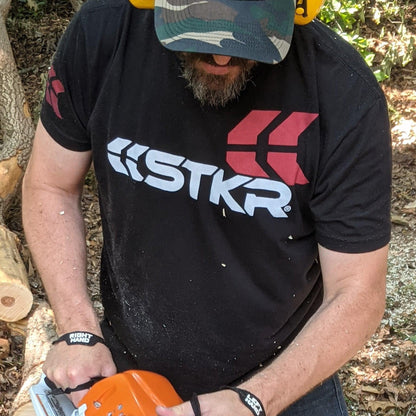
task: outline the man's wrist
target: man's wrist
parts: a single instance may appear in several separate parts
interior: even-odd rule
[[[62,335],[51,344],[55,344],[62,342],[66,342],[67,345],[80,345],[93,346],[98,343],[105,344],[105,340],[101,337],[97,335],[90,332],[84,331],[74,331],[72,332],[66,333]]]
[[[266,416],[266,414],[262,403],[260,399],[250,392],[246,390],[237,387],[229,386],[224,386],[223,389],[229,389],[237,393],[242,403],[252,412],[253,416]]]
[[[89,332],[98,336],[102,337],[100,321],[95,310],[90,302],[90,299],[77,294],[78,298],[76,304],[69,303],[56,304],[55,301],[52,305],[57,326],[57,331],[58,337],[67,333],[80,331]]]

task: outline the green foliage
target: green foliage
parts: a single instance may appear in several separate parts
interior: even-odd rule
[[[324,5],[318,17],[358,50],[368,65],[372,67],[376,78],[380,81],[389,78],[392,68],[397,65],[405,66],[415,57],[416,47],[415,37],[410,34],[406,27],[405,14],[409,4],[409,0],[361,0],[326,0]],[[364,32],[364,26],[369,23],[377,28],[377,39],[380,40],[385,38],[391,40],[384,42],[386,50],[376,51],[369,38]],[[380,56],[376,64],[375,60],[377,51]]]
[[[47,0],[13,0],[11,4],[11,9],[9,14],[9,18],[20,19],[18,20],[32,19],[36,20],[40,18],[44,13],[47,5]]]
[[[327,0],[324,5],[319,15],[320,20],[321,20],[329,26],[357,49],[363,57],[367,63],[367,64],[371,66],[375,55],[369,48],[368,40],[360,34],[361,25],[365,22],[365,10],[366,0]]]

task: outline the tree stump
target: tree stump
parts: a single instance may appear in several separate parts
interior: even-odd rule
[[[29,390],[32,385],[39,382],[42,372],[42,367],[53,340],[56,338],[56,331],[53,313],[50,307],[46,302],[42,302],[35,310],[28,321],[24,358],[24,364],[22,370],[22,381],[20,389],[14,400],[10,413],[11,416],[33,416],[34,412],[29,395]]]

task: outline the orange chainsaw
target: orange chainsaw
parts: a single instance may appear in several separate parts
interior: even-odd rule
[[[169,381],[164,377],[153,372],[138,370],[129,370],[97,381],[89,390],[76,408],[62,389],[52,388],[51,383],[44,375],[39,383],[31,387],[30,392],[31,399],[37,416],[156,416],[155,408],[159,405],[169,407],[177,405],[183,402]]]

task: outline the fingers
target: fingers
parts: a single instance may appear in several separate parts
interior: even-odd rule
[[[198,398],[198,402],[199,406],[192,406],[189,401],[173,407],[167,408],[159,406],[155,409],[158,416],[223,416],[227,415],[252,416],[251,412],[241,401],[237,394],[229,390],[222,390],[214,393],[199,395]],[[200,411],[199,415],[197,413]]]
[[[58,387],[64,390],[67,388],[73,389],[97,377],[107,377],[116,373],[116,368],[109,350],[104,344],[97,344],[93,346],[75,345],[67,345],[63,342],[52,347],[46,359],[43,369],[46,376]],[[80,391],[72,392],[70,398],[76,406],[89,389],[87,388]]]
[[[80,402],[85,395],[88,391],[89,390],[82,390],[70,394],[69,397],[73,404],[77,407],[78,407]]]
[[[190,402],[185,402],[185,403],[169,408],[158,406],[156,408],[156,412],[158,416],[194,416],[194,413],[190,404]]]

